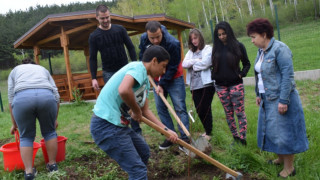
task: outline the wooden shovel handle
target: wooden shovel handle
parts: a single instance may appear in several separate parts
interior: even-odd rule
[[[215,160],[204,153],[200,151],[184,141],[178,138],[177,143],[188,149],[200,157],[214,165],[225,172],[230,174],[238,179],[241,179],[242,175],[237,173],[237,172],[227,167],[216,160]],[[146,118],[144,117],[141,119],[143,122],[157,131],[163,134],[167,137],[170,137],[170,133],[166,130],[160,127]]]
[[[163,93],[159,93],[159,97],[160,96],[162,100],[165,104],[171,113],[173,115],[177,122],[180,126],[185,134],[189,137],[190,137],[190,133],[189,132],[181,121],[180,119],[174,110],[164,96]],[[149,80],[153,87],[156,88],[157,86],[151,77],[149,75]]]

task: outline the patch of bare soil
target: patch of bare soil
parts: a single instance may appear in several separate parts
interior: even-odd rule
[[[148,180],[164,180],[162,179],[170,180],[196,180],[213,179],[213,177],[217,177],[220,179],[225,179],[225,173],[221,170],[216,167],[201,160],[197,160],[191,159],[181,151],[179,150],[177,145],[176,145],[168,150],[164,151],[159,150],[158,146],[154,145],[150,145],[150,160],[148,166]],[[87,155],[81,156],[83,157],[73,159],[72,161],[74,165],[69,167],[64,168],[68,175],[63,179],[73,180],[81,178],[82,179],[91,179],[93,175],[96,177],[100,177],[109,173],[108,169],[100,167],[108,167],[111,163],[115,164],[116,172],[117,172],[116,177],[128,179],[127,173],[122,170],[115,161],[107,156]],[[257,178],[250,178],[250,174],[244,174],[243,180],[255,179]],[[81,165],[83,171],[79,170],[77,165]]]

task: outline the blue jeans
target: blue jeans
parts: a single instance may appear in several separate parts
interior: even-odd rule
[[[55,129],[55,123],[57,116],[57,103],[52,91],[48,89],[26,89],[15,93],[11,106],[12,108],[12,112],[19,130],[20,134],[20,147],[32,147],[36,134],[36,119],[38,119],[42,135],[46,141],[57,137]]]
[[[91,119],[91,127],[90,125],[91,134],[96,144],[113,159],[119,164],[121,168],[127,172],[129,176],[129,180],[143,180],[147,179],[147,165],[150,154],[149,148],[147,144],[138,134],[134,132],[131,128],[125,127],[116,126],[106,120],[102,119],[95,115],[93,115]]]
[[[179,118],[186,128],[188,131],[189,129],[189,122],[188,115],[187,113],[185,100],[186,96],[185,86],[183,76],[180,77],[175,79],[168,83],[166,87],[164,87],[164,95],[167,99],[168,93],[170,97],[174,107],[174,109]],[[174,125],[165,103],[162,101],[161,97],[157,95],[154,90],[154,95],[156,106],[158,113],[159,117],[163,124],[173,131],[175,131]],[[185,140],[189,139],[178,124],[178,128],[179,130],[181,135],[181,139]]]

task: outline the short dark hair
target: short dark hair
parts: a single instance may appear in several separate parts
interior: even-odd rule
[[[247,35],[250,36],[250,34],[255,33],[261,34],[266,33],[267,38],[270,39],[274,36],[274,31],[273,26],[268,19],[264,18],[258,18],[254,20],[247,24]]]
[[[142,61],[145,62],[150,62],[155,56],[157,59],[158,63],[159,63],[163,61],[168,60],[170,61],[170,54],[162,47],[158,45],[150,45],[143,54]]]
[[[30,58],[26,58],[22,60],[22,64],[35,64],[35,62]]]
[[[105,13],[105,12],[109,11],[109,8],[107,6],[103,5],[98,5],[96,9],[96,16],[99,16],[99,12]]]
[[[203,36],[200,30],[195,28],[195,29],[190,30],[189,34],[188,45],[189,49],[193,52],[195,52],[198,50],[196,49],[202,50],[205,46],[205,44]],[[199,42],[198,47],[195,47],[192,42],[191,35],[193,34],[197,37],[199,38]]]
[[[151,21],[147,22],[147,23],[145,27],[145,30],[148,31],[152,32],[150,33],[155,33],[160,27],[161,29],[161,24],[157,21]]]

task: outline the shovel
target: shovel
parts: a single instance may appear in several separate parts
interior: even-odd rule
[[[182,146],[186,148],[190,151],[194,153],[198,156],[209,162],[218,168],[222,170],[228,174],[229,175],[231,175],[231,178],[234,179],[239,180],[241,179],[243,175],[239,172],[237,172],[227,167],[216,160],[210,157],[189,144],[178,138],[177,143]],[[161,128],[157,125],[146,118],[144,117],[142,117],[141,121],[142,121],[146,124],[167,137],[170,137],[170,133],[166,130]]]
[[[211,145],[205,137],[201,137],[201,136],[196,140],[193,139],[190,134],[188,130],[187,130],[174,110],[170,105],[164,96],[163,93],[159,93],[159,95],[169,110],[176,120],[178,124],[179,124],[183,131],[189,138],[191,140],[191,144],[198,149],[207,154],[210,154],[212,150],[212,146]],[[151,77],[149,75],[149,80],[153,87],[156,87],[156,85]],[[187,153],[193,158],[197,156],[193,153]],[[193,118],[192,119],[194,122]]]

